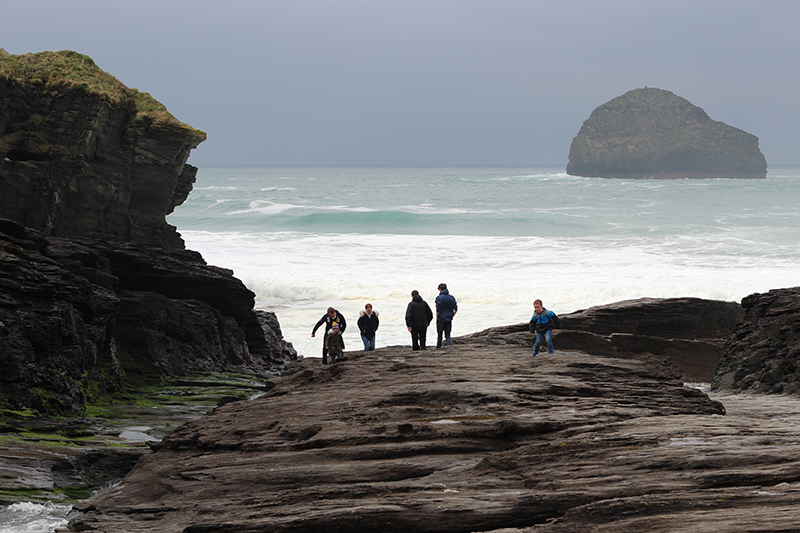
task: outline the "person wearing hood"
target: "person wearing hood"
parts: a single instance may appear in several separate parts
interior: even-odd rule
[[[364,346],[364,351],[371,351],[375,349],[375,345],[376,331],[379,326],[379,315],[377,311],[373,311],[373,307],[371,303],[367,303],[364,310],[361,311],[357,323]]]
[[[458,309],[456,299],[450,294],[445,283],[441,283],[438,287],[439,293],[435,300],[437,324],[437,349],[442,348],[442,338],[444,333],[445,340],[448,347],[453,345],[451,337],[452,321]]]
[[[414,351],[421,350],[426,350],[426,332],[429,325],[433,318],[433,314],[428,304],[422,298],[416,289],[411,292],[412,300],[407,306],[406,317],[406,325],[412,337],[412,348]]]

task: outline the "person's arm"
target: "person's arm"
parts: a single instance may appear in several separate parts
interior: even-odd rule
[[[345,332],[347,324],[345,318],[342,314],[337,312],[338,313],[338,317],[340,321],[339,323],[340,327],[340,332],[343,333]]]
[[[325,315],[318,321],[312,330],[312,337],[315,337],[315,333],[320,326],[324,323],[327,315]]]

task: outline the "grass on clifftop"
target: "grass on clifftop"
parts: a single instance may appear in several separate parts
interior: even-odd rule
[[[90,57],[73,51],[43,52],[18,55],[11,55],[0,47],[0,79],[6,79],[22,85],[41,86],[45,92],[55,96],[66,90],[81,90],[104,99],[115,106],[132,109],[135,113],[131,121],[135,123],[149,119],[155,125],[168,125],[192,130],[205,137],[205,133],[196,130],[178,120],[159,102],[148,93],[129,88],[113,76],[99,68]]]

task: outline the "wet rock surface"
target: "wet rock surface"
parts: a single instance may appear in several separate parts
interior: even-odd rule
[[[794,423],[800,408],[797,400],[774,397],[772,410],[740,396],[720,397],[730,408],[666,376],[652,363],[567,351],[531,358],[529,346],[472,341],[442,350],[412,353],[408,347],[383,348],[369,353],[349,353],[347,362],[307,369],[281,382],[269,394],[252,401],[229,404],[175,431],[158,446],[157,452],[142,459],[121,485],[85,504],[90,512],[72,525],[77,531],[214,531],[229,532],[334,530],[339,531],[676,531],[675,519],[691,525],[693,531],[745,530],[756,522],[766,530],[800,527],[800,518],[793,511],[800,494],[800,432]]]

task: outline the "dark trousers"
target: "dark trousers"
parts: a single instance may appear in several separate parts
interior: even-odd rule
[[[411,332],[412,340],[412,350],[426,350],[426,337],[427,327],[423,328],[412,328]]]
[[[436,347],[441,349],[442,345],[443,335],[444,334],[446,345],[451,346],[453,345],[451,338],[452,321],[441,320],[437,320],[437,342]]]
[[[325,345],[325,339],[327,336],[329,330],[325,330],[325,335],[323,336],[322,357],[322,364],[327,364],[328,360],[327,362],[328,349]]]

